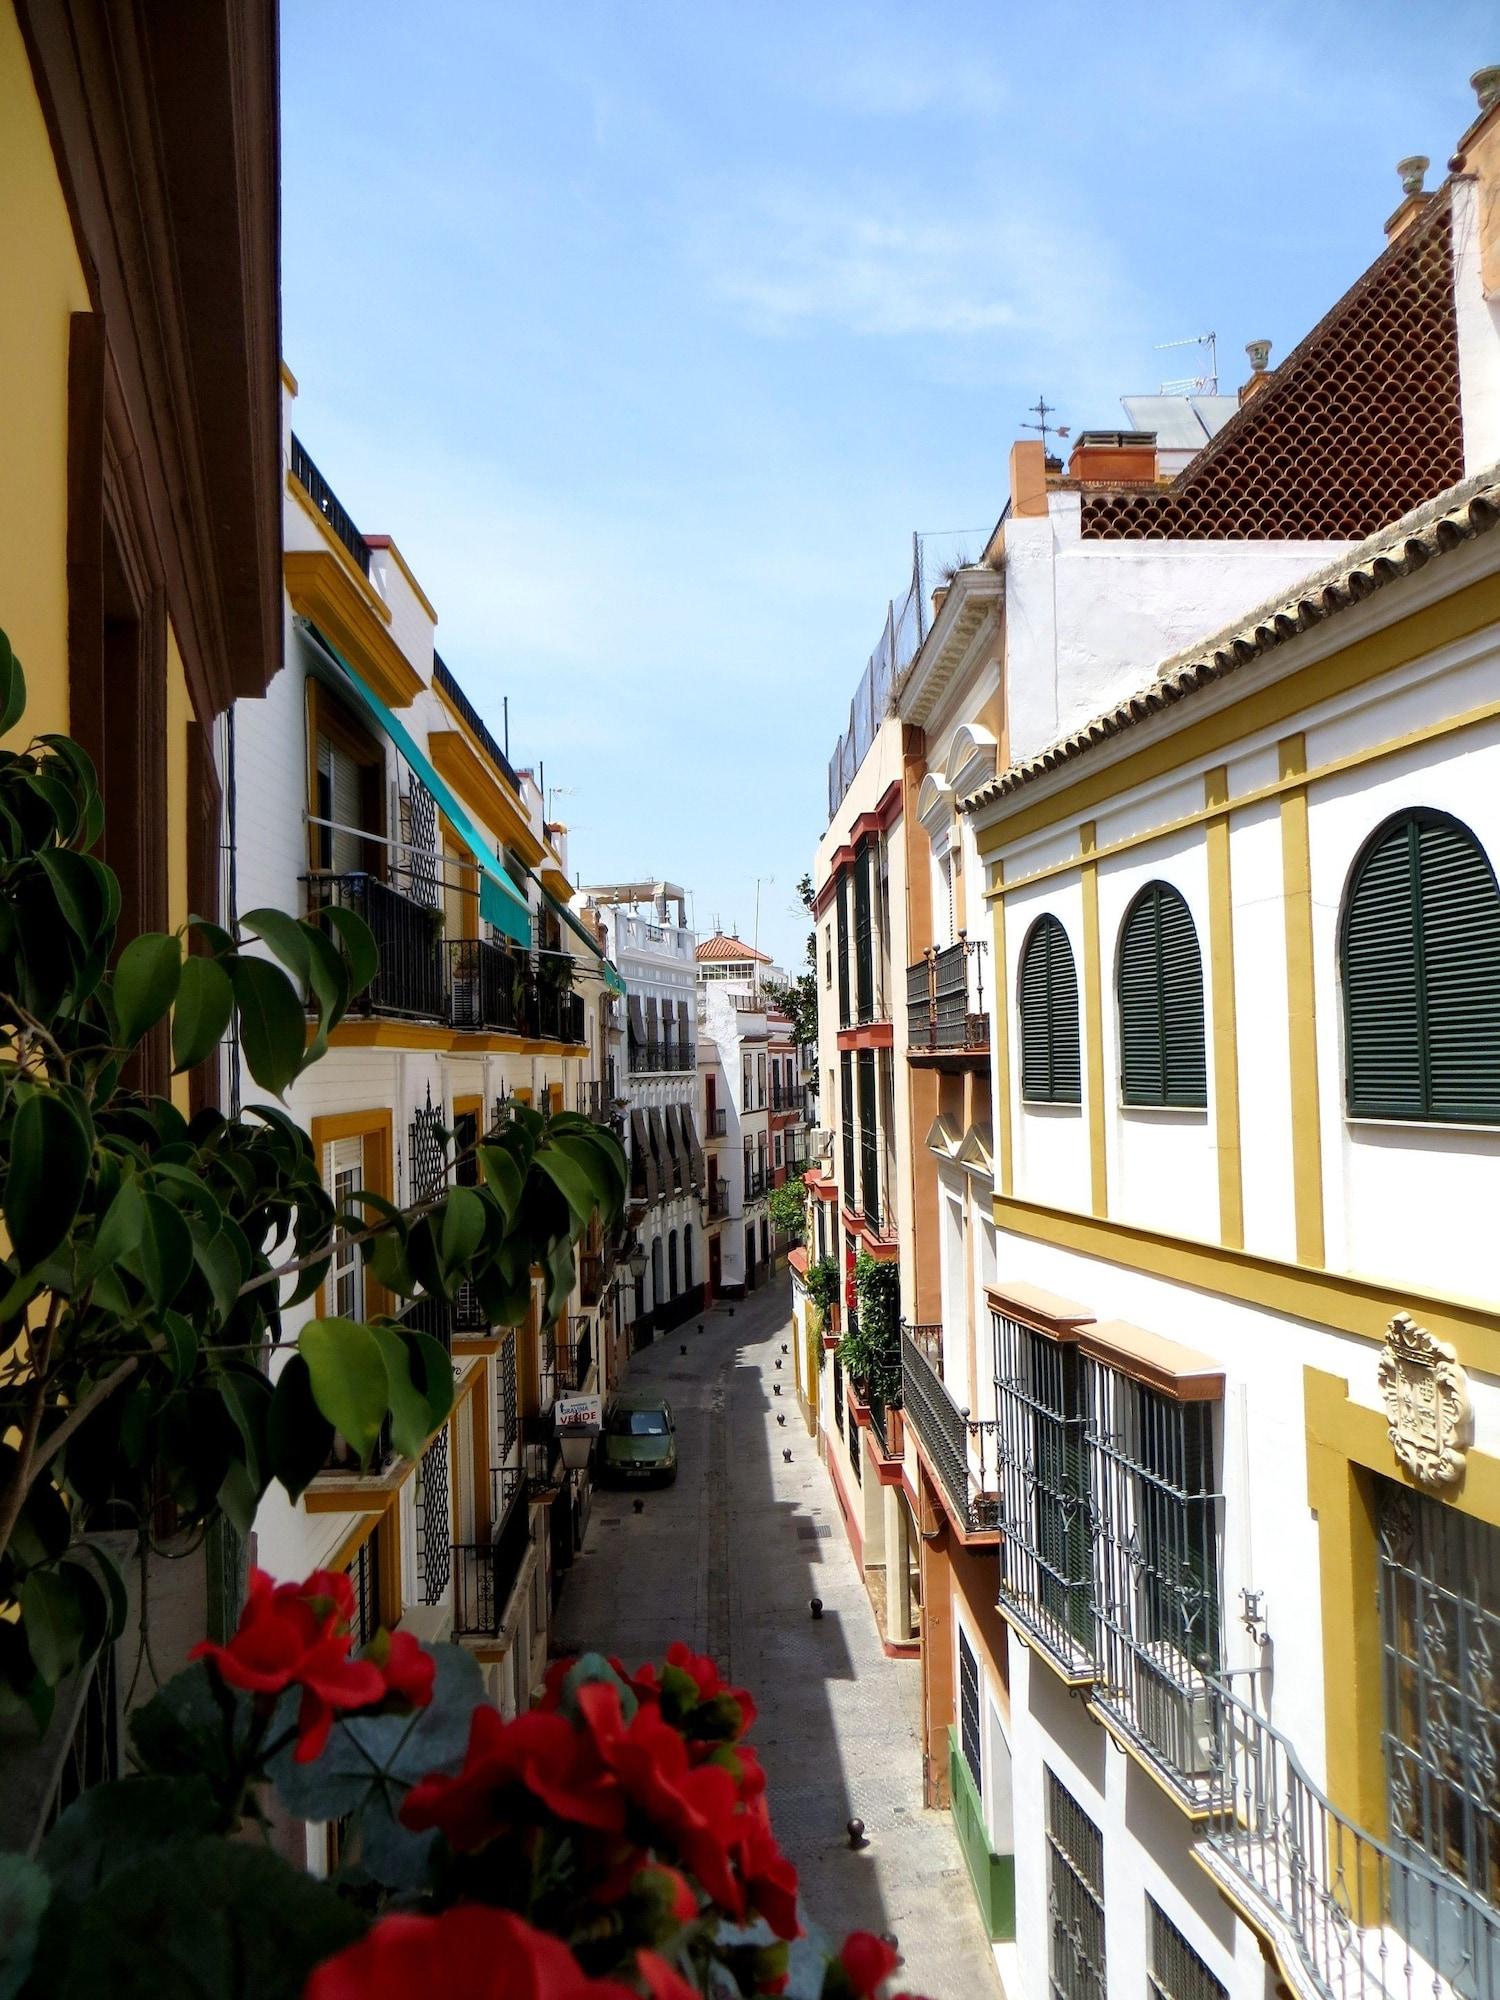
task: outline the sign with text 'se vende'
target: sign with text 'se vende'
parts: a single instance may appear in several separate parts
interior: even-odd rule
[[[554,1405],[555,1428],[559,1434],[584,1435],[598,1435],[602,1429],[602,1397],[597,1394],[557,1396]]]

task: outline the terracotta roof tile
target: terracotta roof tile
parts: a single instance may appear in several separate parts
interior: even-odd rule
[[[753,961],[768,964],[772,962],[769,956],[736,937],[717,933],[713,936],[700,942],[696,949],[696,958],[700,961]]]
[[[1464,478],[1453,272],[1451,189],[1435,190],[1425,213],[1396,238],[1277,369],[1265,388],[1241,408],[1167,489],[1087,492],[1081,504],[1081,535],[1088,539],[1310,539],[1363,537]]]

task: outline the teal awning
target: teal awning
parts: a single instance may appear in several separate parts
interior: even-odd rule
[[[531,910],[471,822],[464,809],[407,730],[315,626],[306,629],[380,730],[395,747],[432,795],[476,861],[479,872],[481,916],[514,941],[529,948],[532,943]]]
[[[604,957],[596,941],[566,905],[539,883],[544,900],[552,907],[562,922],[570,928],[599,962],[599,968],[606,987],[613,992],[623,995],[626,989],[624,980],[612,963]]]

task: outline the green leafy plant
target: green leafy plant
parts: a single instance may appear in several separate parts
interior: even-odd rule
[[[806,1230],[806,1191],[800,1177],[795,1175],[780,1186],[772,1189],[768,1202],[768,1214],[773,1227],[794,1245],[804,1242]]]
[[[810,1263],[803,1281],[803,1288],[807,1296],[825,1316],[838,1297],[840,1280],[839,1268],[836,1259],[830,1256]]]
[[[891,1401],[900,1389],[900,1323],[899,1268],[894,1262],[877,1260],[861,1253],[855,1265],[856,1311],[840,1343],[837,1356],[851,1380],[864,1384],[884,1401]]]
[[[45,1729],[60,1682],[123,1632],[127,1593],[99,1535],[124,1531],[145,1544],[165,1503],[182,1529],[228,1522],[243,1535],[273,1479],[295,1500],[328,1461],[336,1435],[367,1465],[383,1432],[403,1455],[417,1455],[452,1407],[452,1364],[439,1341],[390,1319],[313,1318],[286,1340],[282,1316],[317,1292],[337,1234],[358,1244],[373,1278],[402,1300],[472,1286],[494,1324],[520,1324],[527,1312],[533,1268],[545,1272],[549,1321],[566,1309],[579,1239],[596,1214],[611,1223],[622,1213],[626,1169],[617,1140],[585,1117],[520,1109],[475,1148],[480,1185],[452,1188],[404,1210],[368,1189],[336,1212],[309,1138],[282,1106],[285,1090],[326,1052],[329,1035],[378,968],[372,935],[356,914],[331,906],[302,921],[272,908],[250,911],[230,928],[194,916],[177,932],[116,940],[119,884],[96,854],[104,816],[94,768],[76,742],[53,734],[0,754],[0,1202],[6,1253],[0,1261],[0,1716],[24,1710]],[[230,1116],[209,1108],[189,1118],[168,1098],[133,1086],[148,1042],[181,1074],[209,1058],[233,1028],[250,1074],[273,1101]],[[25,676],[0,633],[0,736],[24,714]]]

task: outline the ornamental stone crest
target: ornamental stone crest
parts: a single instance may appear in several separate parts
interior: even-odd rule
[[[1466,1375],[1451,1344],[1438,1340],[1405,1312],[1392,1316],[1378,1367],[1378,1383],[1388,1419],[1388,1434],[1398,1462],[1423,1486],[1441,1488],[1456,1484],[1464,1474],[1467,1448],[1473,1437],[1473,1412]]]

